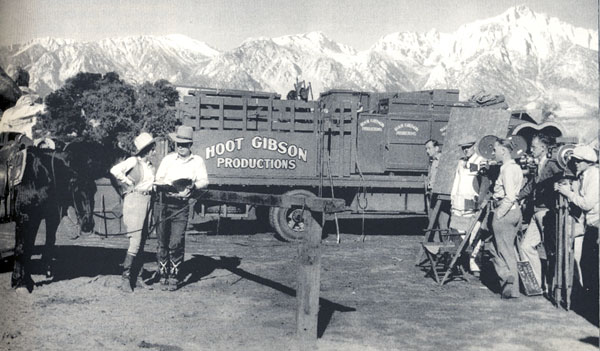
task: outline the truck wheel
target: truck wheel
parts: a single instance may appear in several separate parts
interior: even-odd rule
[[[302,207],[285,208],[275,207],[271,207],[269,211],[269,222],[279,238],[288,241],[300,241],[305,233],[307,229],[305,225],[305,216],[310,215],[310,212],[306,207],[303,214]],[[293,195],[307,197],[315,197],[316,195],[309,191],[301,189],[295,189],[285,193],[285,195]],[[314,218],[319,224],[320,222],[320,218]]]

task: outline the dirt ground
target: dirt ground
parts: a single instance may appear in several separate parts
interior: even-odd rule
[[[10,261],[4,261],[0,275],[1,349],[6,350],[195,350],[289,350],[293,344],[295,327],[296,245],[275,240],[272,235],[258,223],[235,221],[221,225],[216,236],[213,224],[198,225],[186,237],[185,286],[174,292],[140,288],[129,294],[120,292],[116,287],[120,283],[119,268],[127,243],[124,237],[103,238],[96,235],[74,239],[72,229],[64,220],[58,235],[58,251],[54,278],[50,282],[38,271],[34,272],[35,288],[31,294],[19,294],[10,288]],[[556,308],[543,297],[522,297],[511,301],[502,300],[491,288],[474,278],[467,282],[456,280],[440,287],[413,263],[420,239],[418,225],[409,221],[368,221],[366,242],[359,242],[360,221],[342,222],[341,244],[335,243],[335,234],[329,234],[323,241],[318,349],[323,350],[592,350],[598,349],[598,330],[593,317],[584,317],[586,305],[575,312]],[[147,279],[156,267],[154,262],[155,240],[151,238],[147,243],[143,276]],[[10,239],[12,224],[0,225],[4,240]],[[39,235],[38,244],[43,243],[43,235]]]

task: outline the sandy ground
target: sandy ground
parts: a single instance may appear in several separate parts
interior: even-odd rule
[[[185,264],[186,282],[178,291],[168,292],[157,289],[138,289],[130,295],[119,291],[119,266],[125,253],[126,239],[122,237],[103,238],[95,236],[71,240],[72,232],[64,220],[58,236],[58,254],[54,279],[50,281],[36,271],[34,277],[37,285],[31,294],[19,294],[10,288],[10,261],[3,262],[0,277],[1,349],[6,350],[210,350],[286,350],[292,348],[295,328],[296,245],[278,241],[261,226],[245,222],[233,222],[220,228],[221,235],[215,235],[211,225],[200,226],[199,231],[188,233]],[[413,263],[420,238],[410,222],[389,221],[384,228],[377,222],[368,222],[369,233],[365,242],[357,241],[360,222],[343,222],[341,244],[336,244],[334,234],[325,238],[323,249],[318,349],[326,350],[596,350],[598,346],[598,327],[579,312],[560,310],[543,297],[524,297],[509,301],[501,300],[494,290],[474,278],[467,282],[456,280],[440,287]],[[155,240],[151,239],[147,243],[143,276],[147,278],[156,267],[154,262]],[[0,225],[0,232],[9,237],[12,225]],[[38,245],[44,241],[40,234]]]

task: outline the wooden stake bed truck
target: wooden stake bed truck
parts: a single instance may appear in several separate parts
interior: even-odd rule
[[[209,176],[211,189],[339,198],[346,200],[346,211],[337,214],[337,218],[392,218],[426,216],[424,183],[428,166],[424,143],[431,138],[441,141],[452,108],[474,108],[472,103],[458,102],[458,90],[436,90],[390,94],[334,90],[321,94],[319,101],[281,100],[277,94],[236,91],[196,90],[185,96],[177,105],[177,115],[182,123],[194,129],[193,152],[204,158]],[[269,223],[280,236],[289,240],[299,239],[305,230],[302,208],[271,208],[268,213]],[[195,209],[200,215],[209,216],[246,217],[254,208],[227,206],[220,204],[203,203]]]

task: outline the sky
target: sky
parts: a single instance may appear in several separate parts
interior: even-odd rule
[[[425,32],[434,28],[442,32],[454,32],[463,24],[499,15],[511,7],[524,4],[535,12],[557,17],[565,22],[588,29],[598,29],[598,0],[532,0],[528,1],[500,0],[346,0],[298,0],[294,1],[282,0],[212,0],[127,0],[0,0],[0,45],[25,42],[40,37],[68,38],[83,41],[93,41],[105,38],[126,36],[182,34],[207,43],[220,50],[229,50],[240,45],[246,38],[271,37],[320,31],[335,41],[352,46],[358,50],[366,50],[379,39],[387,34],[404,31]]]

